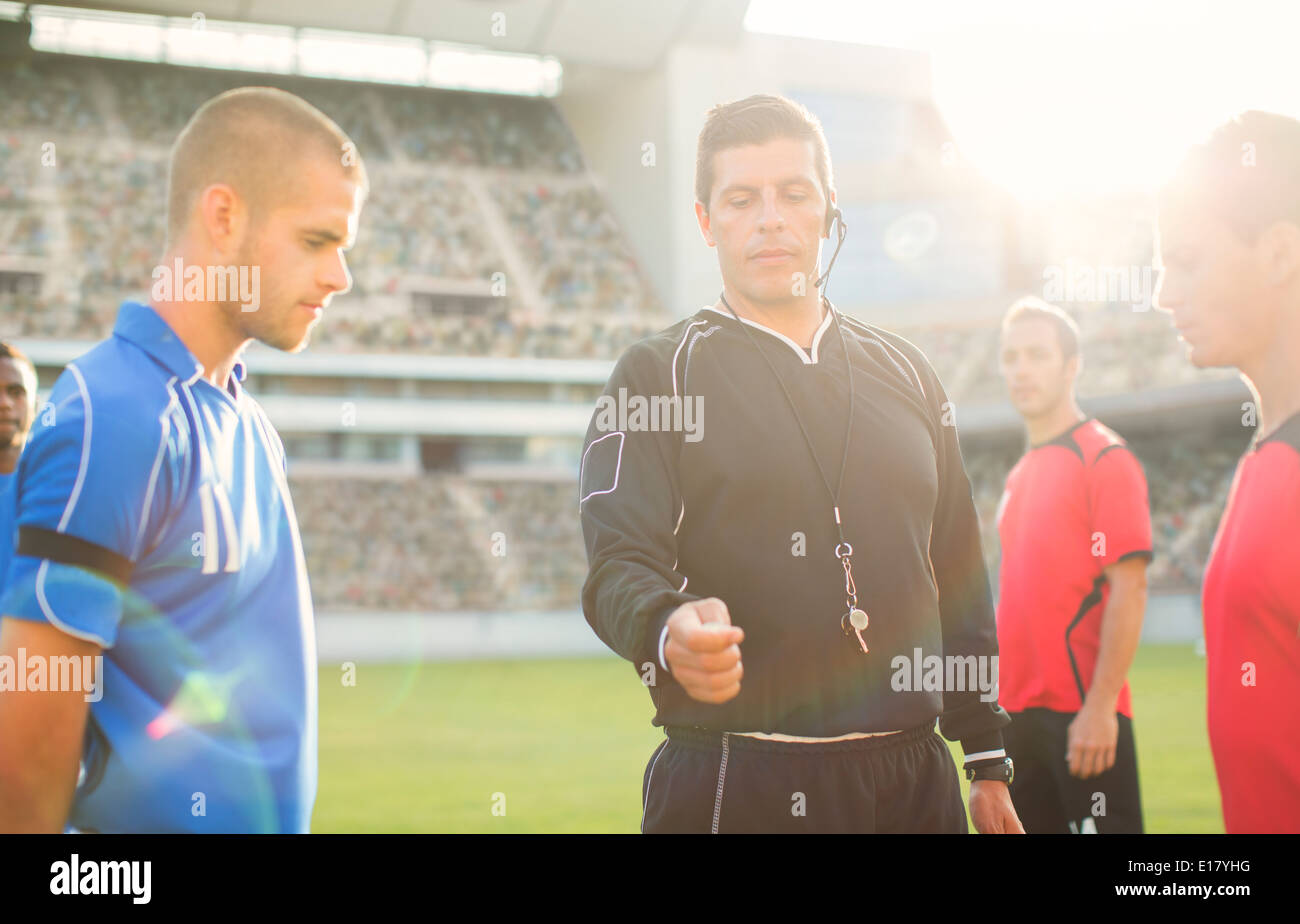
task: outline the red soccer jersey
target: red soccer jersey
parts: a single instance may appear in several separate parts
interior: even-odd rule
[[[1151,531],[1146,482],[1142,466],[1120,436],[1091,417],[1049,442],[1032,447],[1010,471],[996,517],[1001,547],[997,617],[999,652],[1000,703],[1012,713],[1036,706],[1062,712],[1078,712],[1090,687],[1100,647],[1101,620],[1110,593],[1103,568],[1132,556],[1152,557]],[[1126,681],[1117,698],[1117,711],[1132,718],[1130,690]]]
[[[1300,526],[1300,414],[1293,416],[1269,438],[1257,443],[1240,461],[1210,555],[1202,590],[1207,660],[1207,704],[1209,736],[1220,787],[1226,832],[1300,832]]]

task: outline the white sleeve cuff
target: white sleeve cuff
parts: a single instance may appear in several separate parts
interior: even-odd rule
[[[671,673],[666,663],[665,656],[665,647],[668,636],[669,630],[666,624],[661,633],[658,648],[658,659],[663,670]]]
[[[1006,758],[1006,753],[1004,747],[1003,749],[989,750],[965,755],[964,764],[969,764],[975,761],[996,758]]]

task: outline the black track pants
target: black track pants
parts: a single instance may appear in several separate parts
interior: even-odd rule
[[[643,833],[967,833],[967,819],[956,767],[945,743],[930,725],[886,736],[827,743],[776,742],[702,730],[670,727],[667,738],[651,756],[643,778]]]
[[[1084,780],[1070,775],[1068,768],[1068,727],[1076,714],[1031,707],[1023,712],[1011,713],[1012,724],[1002,732],[1007,752],[1014,762],[1014,778],[1010,788],[1011,798],[1026,833],[1144,833],[1132,720],[1117,713],[1119,727],[1114,766],[1099,775]]]

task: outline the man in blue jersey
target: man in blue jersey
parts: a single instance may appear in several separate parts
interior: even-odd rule
[[[37,377],[34,365],[21,350],[9,343],[0,342],[0,592],[4,586],[4,577],[12,554],[14,534],[13,474],[28,438],[34,415],[37,386]]]
[[[18,542],[0,607],[0,654],[29,665],[50,664],[44,683],[0,696],[0,831],[307,832],[316,795],[316,656],[310,591],[279,438],[258,404],[244,391],[241,352],[252,339],[289,352],[302,349],[330,297],[351,287],[343,252],[353,241],[368,182],[352,143],[331,120],[294,95],[266,88],[240,88],[204,103],[180,135],[172,152],[168,184],[168,241],[147,303],[124,302],[111,337],[69,364],[56,383],[15,476]],[[103,656],[92,694],[56,681],[56,660]]]

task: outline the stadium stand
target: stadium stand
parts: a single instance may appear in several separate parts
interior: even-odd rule
[[[235,85],[272,85],[298,93],[327,112],[350,134],[370,167],[371,197],[350,263],[355,275],[351,316],[320,328],[314,347],[320,350],[589,358],[609,356],[667,323],[596,183],[587,173],[577,142],[549,100],[357,84],[38,54],[12,78],[18,91],[0,100],[0,119],[7,132],[0,144],[0,255],[47,254],[54,262],[49,276],[68,281],[69,299],[48,286],[37,301],[5,302],[4,330],[25,336],[97,338],[106,334],[122,298],[147,292],[164,235],[162,186],[170,144],[201,102]],[[478,311],[477,323],[443,290],[510,277],[512,283],[497,310]],[[49,201],[33,205],[34,153],[45,140],[55,141],[58,158]],[[371,297],[405,299],[401,311],[367,311],[365,301]],[[409,292],[429,293],[441,308],[436,314],[409,299]],[[67,227],[66,241],[54,240],[51,229]],[[539,292],[532,305],[517,293]]]
[[[360,292],[393,292],[401,275],[419,275],[451,279],[486,279],[503,268],[498,249],[485,230],[475,202],[464,182],[453,176],[431,175],[427,172],[386,170],[372,182],[372,192],[365,211],[366,225],[359,233],[357,246],[349,255],[355,286]]]
[[[543,291],[558,312],[572,313],[594,304],[609,314],[624,315],[641,311],[645,287],[639,276],[638,266],[600,192],[591,186],[555,190],[545,182],[521,182],[493,187],[493,194],[505,213],[529,262],[543,280]]]
[[[6,89],[0,96],[0,123],[6,131],[22,128],[88,137],[102,136],[107,127],[102,110],[95,97],[95,89],[99,84],[100,62],[59,56],[37,55],[28,63],[5,74]]]
[[[13,137],[0,137],[0,254],[32,256],[45,255],[49,246],[49,230],[45,220],[43,205],[37,194],[39,166],[29,143],[25,144],[21,138]]]
[[[570,174],[580,173],[586,167],[570,132],[553,107],[528,100],[500,97],[492,107],[482,108],[481,96],[443,91],[415,91],[401,88],[383,91],[387,113],[393,124],[403,127],[396,137],[396,149],[414,161]]]
[[[576,507],[575,482],[484,482],[449,476],[423,476],[406,480],[309,479],[291,480],[317,606],[333,609],[468,610],[540,610],[573,608],[587,570]]]
[[[1170,386],[1223,379],[1232,375],[1230,370],[1198,370],[1186,361],[1168,317],[1156,311],[1134,312],[1129,306],[1103,307],[1068,306],[1080,328],[1081,348],[1084,359],[1077,386],[1080,395],[1089,397],[1127,393],[1157,386]],[[950,398],[968,405],[1004,400],[1005,387],[998,368],[999,331],[996,321],[979,325],[953,324],[897,328],[898,333],[921,348],[934,366]]]

